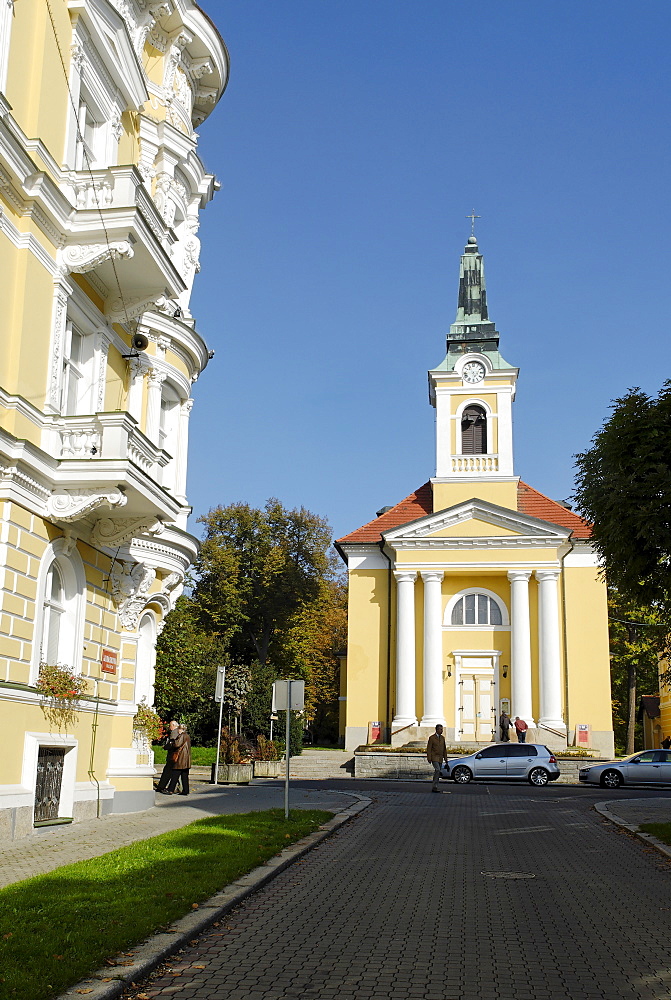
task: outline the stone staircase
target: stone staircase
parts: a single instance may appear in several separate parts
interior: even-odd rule
[[[302,755],[290,759],[290,777],[300,780],[320,780],[350,778],[353,773],[353,753],[342,750],[324,750],[307,748],[303,750]]]

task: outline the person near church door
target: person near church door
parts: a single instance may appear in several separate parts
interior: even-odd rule
[[[173,764],[171,756],[174,749],[174,741],[177,737],[179,723],[175,720],[170,720],[168,732],[162,742],[163,747],[166,749],[166,761],[156,789],[156,791],[162,794],[168,794],[167,787],[173,771]]]
[[[666,750],[670,749],[671,747],[671,737],[667,736],[661,741],[661,747]]]
[[[524,743],[526,740],[526,736],[528,728],[526,721],[516,716],[514,724],[514,727],[516,731],[519,744],[520,743]]]
[[[504,742],[510,741],[509,731],[512,721],[508,715],[504,710],[499,719],[499,724],[501,735],[501,741]]]
[[[189,795],[189,771],[191,764],[191,741],[185,725],[179,725],[178,734],[174,742],[172,772],[168,786],[168,792],[172,794],[176,791],[177,782],[181,780],[181,795]]]
[[[443,735],[443,726],[439,724],[435,728],[435,733],[430,736],[428,740],[426,753],[428,762],[433,765],[434,770],[432,788],[432,792],[440,792],[438,787],[443,761],[447,761],[445,740]]]

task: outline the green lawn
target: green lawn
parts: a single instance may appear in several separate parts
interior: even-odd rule
[[[0,999],[7,1000],[47,1000],[101,966],[106,959],[128,949],[157,930],[162,929],[232,881],[278,853],[284,847],[311,832],[332,817],[332,813],[313,810],[294,810],[286,823],[282,809],[263,812],[203,818],[180,829],[117,850],[103,856],[59,868],[50,874],[37,876],[0,890]]]
[[[639,829],[643,832],[648,833],[654,836],[659,840],[668,845],[671,845],[671,823],[649,823],[645,824],[642,824]]]
[[[192,766],[210,766],[216,762],[217,747],[192,747],[191,750]],[[153,747],[155,764],[156,766],[161,767],[165,764],[167,751],[164,747]]]

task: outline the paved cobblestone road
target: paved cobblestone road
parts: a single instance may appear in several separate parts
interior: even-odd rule
[[[236,909],[140,988],[128,991],[126,997],[189,1000],[276,1000],[294,998],[329,1000],[552,1000],[558,999],[657,1000],[671,997],[671,862],[598,816],[590,807],[600,794],[580,788],[469,786],[435,797],[425,784],[419,789],[374,791],[374,805]],[[504,878],[505,873],[526,874],[535,878]]]

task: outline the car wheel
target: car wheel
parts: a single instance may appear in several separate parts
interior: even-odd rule
[[[606,788],[618,788],[623,784],[623,780],[621,774],[614,770],[607,770],[601,775],[600,782],[601,787]]]
[[[540,787],[548,784],[549,776],[548,772],[543,767],[535,767],[529,772],[528,779],[532,785]]]
[[[465,784],[470,782],[472,778],[472,773],[468,767],[464,766],[458,766],[452,770],[452,774],[453,780],[458,783]]]

